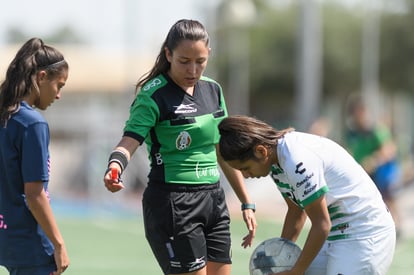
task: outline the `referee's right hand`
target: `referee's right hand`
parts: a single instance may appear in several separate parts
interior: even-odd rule
[[[115,167],[119,165],[115,163],[111,163],[111,166],[107,169],[103,179],[105,186],[106,187],[108,191],[113,192],[111,193],[117,192],[124,188],[122,181],[118,175],[118,178],[112,178],[111,168],[112,169],[113,168],[117,169],[119,176],[120,167]]]

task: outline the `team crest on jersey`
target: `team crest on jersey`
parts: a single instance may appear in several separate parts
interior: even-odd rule
[[[176,147],[178,150],[182,150],[187,149],[190,145],[192,140],[190,134],[186,131],[182,131],[178,136],[176,140]]]

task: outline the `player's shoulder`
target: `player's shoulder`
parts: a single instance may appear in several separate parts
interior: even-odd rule
[[[309,133],[297,131],[295,131],[297,130],[286,133],[283,138],[286,145],[286,146],[290,146],[311,145],[329,142],[331,142],[331,140],[325,137]]]
[[[200,77],[199,84],[202,85],[207,85],[212,87],[216,87],[217,89],[221,90],[221,85],[215,80],[207,76],[204,76],[204,75]]]
[[[150,95],[154,93],[154,92],[167,85],[168,84],[168,80],[167,79],[164,75],[161,74],[147,81],[142,87],[139,92],[139,94],[144,95]]]
[[[304,142],[306,138],[305,133],[299,132],[295,130],[287,133],[283,135],[283,137],[279,139],[278,144],[280,147],[285,149],[286,150],[291,150],[301,143],[303,143]]]
[[[12,116],[12,120],[15,121],[24,127],[28,127],[31,125],[41,123],[47,124],[47,123],[43,116],[37,111],[30,106],[25,102],[23,101],[20,106],[19,110]]]
[[[277,145],[280,158],[285,159],[287,163],[291,163],[291,165],[295,165],[298,160],[305,159],[309,155],[322,148],[329,140],[325,138],[315,135],[303,132],[297,131],[292,131],[287,133],[279,140]]]
[[[200,81],[204,81],[214,83],[218,85],[220,84],[215,80],[207,76],[203,75],[200,77]]]

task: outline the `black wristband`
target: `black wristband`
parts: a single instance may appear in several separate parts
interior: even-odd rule
[[[117,150],[115,150],[111,152],[108,162],[108,167],[111,162],[115,162],[119,164],[121,169],[121,174],[127,166],[128,164],[128,159],[126,155],[123,151]]]
[[[256,205],[253,203],[243,203],[241,204],[241,208],[242,212],[244,210],[249,209],[253,210],[254,213],[256,210]]]

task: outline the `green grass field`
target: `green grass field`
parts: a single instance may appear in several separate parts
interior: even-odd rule
[[[66,242],[71,259],[71,265],[64,274],[71,275],[128,275],[139,274],[152,275],[161,274],[159,267],[155,261],[144,236],[143,226],[141,217],[131,218],[90,218],[86,217],[78,218],[72,217],[64,218],[60,214],[59,223]],[[235,219],[232,223],[233,261],[232,274],[241,275],[248,275],[248,264],[253,248],[243,249],[240,245],[242,238],[246,232],[244,222]],[[399,241],[393,264],[389,274],[394,275],[411,274],[414,269],[414,239]],[[255,241],[256,245],[263,240],[280,234],[280,225],[274,222],[258,219],[260,225]],[[0,268],[0,275],[7,275],[5,269]],[[297,242],[302,245],[304,236]]]

